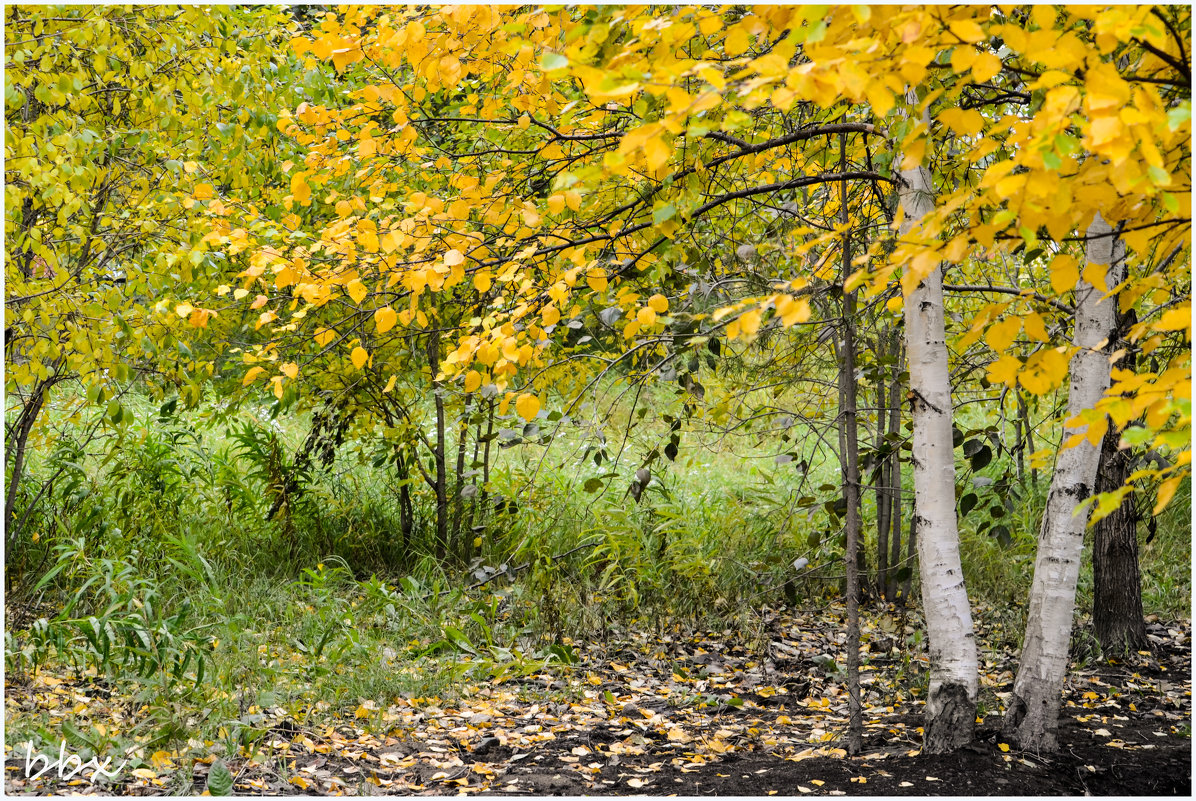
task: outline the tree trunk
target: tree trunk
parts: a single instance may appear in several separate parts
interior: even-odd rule
[[[14,527],[16,501],[25,465],[25,455],[29,436],[45,402],[46,395],[52,383],[53,373],[51,379],[44,379],[37,383],[14,423],[14,430],[11,442],[6,442],[6,452],[12,455],[12,470],[5,498],[4,525],[7,546],[12,547],[19,532]]]
[[[845,522],[846,533],[845,554],[846,569],[847,647],[846,661],[849,719],[846,749],[850,756],[862,751],[862,709],[859,678],[859,645],[860,641],[859,604],[860,587],[859,562],[861,523],[855,363],[855,315],[856,295],[853,291],[845,294],[843,308],[843,337],[839,373],[841,439],[845,449],[842,459],[846,507]],[[850,234],[845,232],[842,245],[843,280],[850,274],[851,248]],[[841,186],[841,223],[848,224],[847,186],[845,181]],[[841,169],[846,170],[846,134],[840,134],[841,156]]]
[[[926,707],[923,747],[925,753],[947,753],[968,744],[973,738],[978,687],[978,657],[968,599],[961,567],[955,503],[955,470],[952,437],[952,403],[945,333],[942,268],[938,265],[904,301],[905,333],[912,402],[915,511],[921,587],[930,658],[930,679]],[[923,166],[901,172],[900,202],[905,215],[898,233],[904,238],[934,206],[931,173]],[[923,110],[923,121],[929,126],[929,115]]]
[[[877,402],[877,422],[874,452],[877,456],[878,464],[876,471],[875,495],[877,515],[877,567],[874,585],[877,595],[887,600],[889,596],[888,589],[888,560],[890,517],[892,501],[891,482],[891,463],[889,459],[879,457],[886,442],[887,422],[886,418],[887,388],[885,378],[887,372],[882,365],[878,365]],[[878,339],[878,360],[885,355],[885,341],[888,335],[882,335]]]
[[[1107,655],[1146,649],[1148,644],[1142,606],[1137,533],[1138,517],[1135,498],[1131,492],[1123,501],[1120,507],[1094,525],[1093,568],[1094,575],[1093,606],[1093,623],[1096,636]],[[1129,450],[1118,450],[1120,434],[1111,427],[1104,438],[1096,485],[1096,493],[1112,491],[1124,486],[1131,471]]]
[[[436,379],[439,369],[439,356],[440,334],[439,329],[434,329],[429,332],[427,348],[433,391],[436,416],[436,438],[433,456],[436,476],[434,489],[436,498],[436,554],[438,559],[444,559],[448,545],[448,516],[446,464],[446,440],[444,403],[440,384]]]
[[[469,414],[472,396],[467,394],[464,401],[464,406],[458,430],[455,489],[454,493],[451,542],[452,540],[452,552],[459,555],[466,564],[470,560],[472,540],[467,534],[462,539],[462,524],[464,509],[464,499],[462,494],[465,484],[465,462],[468,439],[469,423]]]
[[[1072,447],[1065,447],[1071,436],[1084,433],[1088,426],[1064,424],[1064,447],[1059,451],[1043,518],[1030,597],[1028,617],[1019,668],[1003,727],[1006,738],[1025,748],[1051,751],[1058,747],[1056,733],[1063,681],[1068,667],[1068,652],[1084,532],[1089,508],[1078,514],[1075,508],[1093,493],[1100,453],[1098,446],[1084,439]],[[1069,419],[1098,403],[1110,384],[1110,365],[1104,349],[1114,334],[1116,299],[1102,299],[1102,292],[1080,279],[1076,285],[1074,343],[1078,349],[1070,364]],[[1111,288],[1124,254],[1124,246],[1098,213],[1088,229],[1087,259],[1091,264],[1109,264],[1108,284]]]
[[[891,522],[891,541],[889,585],[886,589],[886,598],[891,601],[895,599],[897,594],[896,573],[893,569],[901,562],[901,544],[903,491],[900,452],[897,440],[900,434],[900,399],[902,352],[899,338],[894,336],[894,357],[893,376],[890,385],[889,412],[890,416],[888,429],[891,435],[890,442],[892,449],[890,471],[890,484],[891,500],[889,505]],[[912,563],[908,566],[912,570]]]

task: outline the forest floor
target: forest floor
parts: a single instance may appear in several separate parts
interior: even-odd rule
[[[319,701],[298,718],[279,707],[246,709],[258,732],[251,750],[230,755],[223,743],[193,739],[175,750],[142,751],[116,778],[92,783],[90,768],[69,779],[54,768],[30,780],[22,743],[6,742],[5,790],[8,794],[201,795],[213,765],[228,765],[237,795],[397,794],[580,795],[1188,795],[1191,789],[1191,622],[1149,623],[1151,650],[1120,659],[1078,659],[1067,679],[1058,754],[1046,755],[1012,750],[999,736],[1001,708],[1011,688],[1017,655],[992,644],[1006,638],[981,626],[981,717],[976,744],[952,756],[920,755],[925,664],[914,626],[896,610],[867,612],[861,677],[865,699],[864,754],[851,758],[840,748],[848,716],[842,669],[842,606],[816,612],[765,609],[751,632],[608,632],[575,644],[579,662],[522,678],[461,688],[456,699],[397,698],[388,703],[363,700],[356,710],[340,713]],[[26,715],[73,722],[73,730],[131,729],[146,711],[99,679],[44,670],[6,686],[6,721]]]

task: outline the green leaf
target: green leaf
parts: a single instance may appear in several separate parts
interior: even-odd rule
[[[966,517],[971,510],[978,504],[978,496],[974,493],[966,493],[960,500],[960,517]]]
[[[541,67],[546,71],[550,71],[564,68],[568,66],[569,62],[567,58],[563,55],[558,53],[549,52],[544,54],[541,60]]]
[[[212,763],[207,777],[206,788],[211,796],[231,796],[233,787],[233,777],[227,765],[221,759],[217,759]]]
[[[653,223],[658,225],[676,216],[677,211],[674,205],[670,203],[655,209],[653,213]]]

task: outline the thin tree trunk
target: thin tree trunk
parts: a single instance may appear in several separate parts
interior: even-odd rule
[[[6,494],[4,522],[7,543],[11,546],[19,532],[14,529],[15,507],[20,483],[23,476],[28,438],[45,402],[46,394],[52,382],[49,378],[37,383],[15,422],[15,430],[12,443],[6,443],[6,450],[12,454],[12,471]]]
[[[894,356],[893,377],[890,383],[889,412],[890,416],[888,429],[891,434],[890,442],[892,449],[890,471],[890,486],[891,550],[889,562],[890,570],[889,582],[886,592],[887,599],[894,600],[897,593],[897,582],[893,568],[900,563],[902,520],[903,491],[900,452],[897,442],[900,434],[900,399],[902,352],[900,339],[894,334]]]
[[[468,440],[469,422],[469,414],[472,398],[472,394],[466,394],[461,420],[458,430],[455,489],[453,503],[452,531],[451,540],[453,553],[461,556],[464,562],[469,562],[472,539],[468,538],[462,539],[462,524],[464,508],[464,499],[462,495],[464,487],[465,459]]]
[[[886,371],[881,364],[878,369],[877,400],[877,430],[874,452],[879,460],[875,490],[877,517],[877,567],[874,585],[879,596],[888,601],[889,567],[888,561],[890,516],[893,497],[891,489],[892,481],[890,460],[879,456],[886,442],[887,423],[886,416],[888,388],[885,381]],[[887,332],[879,337],[878,359],[885,357]]]
[[[853,291],[845,294],[843,309],[843,338],[839,373],[842,439],[845,447],[843,462],[846,509],[845,522],[846,532],[845,555],[846,569],[847,647],[846,659],[849,719],[846,749],[851,756],[862,751],[862,708],[859,679],[859,644],[860,640],[859,607],[860,582],[858,557],[861,527],[855,368],[855,315],[856,295]],[[850,234],[845,232],[842,245],[842,265],[844,281],[849,276],[851,265],[851,249]],[[846,226],[849,221],[847,202],[847,186],[845,181],[841,186],[841,222]],[[846,172],[846,134],[840,134],[841,169]]]
[[[904,299],[905,331],[912,401],[915,506],[921,586],[930,657],[930,676],[922,750],[928,753],[951,752],[973,741],[978,683],[978,655],[961,564],[955,504],[955,473],[952,427],[953,411],[945,333],[942,267],[938,266]],[[901,172],[900,199],[904,215],[898,235],[906,237],[934,207],[931,173],[923,166]],[[923,120],[929,128],[929,114],[923,110]],[[917,98],[911,92],[910,103],[916,106]]]
[[[1075,509],[1092,494],[1097,476],[1100,448],[1084,439],[1072,447],[1065,447],[1071,436],[1084,433],[1088,426],[1064,424],[1064,446],[1058,455],[1040,533],[1025,636],[1017,677],[1003,726],[1005,737],[1024,748],[1053,751],[1058,746],[1056,734],[1062,687],[1068,665],[1068,651],[1088,508],[1077,514]],[[1110,384],[1110,366],[1104,349],[1114,333],[1116,299],[1102,299],[1102,292],[1080,279],[1076,286],[1074,343],[1078,349],[1070,364],[1069,420],[1098,403]],[[1108,285],[1114,287],[1125,247],[1113,234],[1113,230],[1098,213],[1088,229],[1087,259],[1091,264],[1109,264]]]
[[[436,475],[435,485],[436,507],[436,554],[438,559],[444,560],[448,546],[448,521],[445,414],[441,385],[436,379],[439,369],[439,356],[440,334],[439,329],[432,329],[429,333],[427,345],[428,357],[432,382],[436,417],[436,438],[433,456]]]
[[[1017,397],[1019,408],[1019,415],[1021,419],[1021,428],[1024,438],[1024,449],[1029,452],[1032,456],[1035,451],[1035,447],[1033,435],[1033,430],[1030,424],[1028,409],[1024,396],[1020,390],[1017,390]],[[1030,472],[1032,486],[1037,486],[1038,482],[1038,471],[1032,460]]]

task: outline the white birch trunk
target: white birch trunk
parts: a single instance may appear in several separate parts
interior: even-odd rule
[[[978,657],[969,604],[961,568],[955,501],[955,474],[952,423],[953,411],[945,337],[942,266],[936,268],[905,300],[905,333],[912,399],[913,445],[912,457],[920,580],[930,659],[930,680],[926,708],[923,749],[927,753],[948,753],[971,742],[973,738],[978,681]],[[920,166],[901,173],[900,202],[905,215],[899,230],[901,237],[915,229],[934,204],[930,171]]]
[[[1099,464],[1100,447],[1085,440],[1076,446],[1062,449],[1058,455],[1041,527],[1022,653],[1012,696],[1003,725],[1005,736],[1024,748],[1053,750],[1058,746],[1056,734],[1063,682],[1068,668],[1068,654],[1083,541],[1089,511],[1076,514],[1076,507],[1092,494]],[[1116,324],[1115,297],[1103,298],[1103,293],[1080,278],[1075,293],[1075,321],[1073,343],[1079,349],[1070,362],[1069,418],[1096,405],[1110,385],[1110,364],[1105,348]],[[1107,222],[1098,213],[1088,229],[1087,259],[1091,264],[1109,264],[1108,288],[1114,287],[1124,256],[1124,244],[1116,238]],[[1064,425],[1063,441],[1086,430],[1086,424],[1075,428]]]

